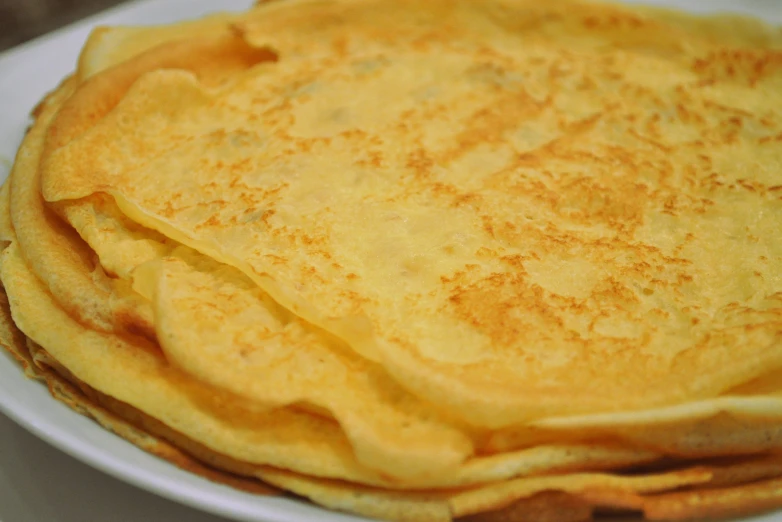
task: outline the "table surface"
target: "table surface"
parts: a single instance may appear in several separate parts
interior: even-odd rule
[[[126,0],[0,0],[0,50],[9,48],[56,29],[121,3]]]
[[[224,519],[196,511],[128,485],[103,473],[93,469],[29,434],[0,413],[0,522],[169,522],[176,521],[199,522],[220,522]]]
[[[0,522],[138,522],[186,521],[191,522],[219,522],[225,519],[200,512],[135,488],[94,469],[65,454],[34,437],[0,413]],[[145,0],[131,3],[47,36],[46,40],[58,39],[57,44],[65,54],[75,54],[92,26],[98,23],[149,23],[150,12],[155,21],[166,22],[166,18],[154,18],[155,12],[171,0]],[[10,90],[8,83],[2,81],[12,60],[32,51],[47,41],[36,41],[0,55],[0,96],[11,96],[12,100],[6,107],[19,107],[26,112],[43,93],[15,88]],[[716,0],[700,3],[694,0],[679,0],[698,10],[702,7],[729,9],[735,7],[746,12],[771,13],[776,22],[782,21],[782,0]],[[18,143],[24,129],[23,117],[3,112],[0,118],[19,118],[19,126],[9,135],[6,129],[0,129],[0,179],[4,174],[12,141]],[[48,64],[44,74],[53,78],[49,85],[53,85],[73,68],[73,62],[56,60]],[[238,2],[198,2],[214,9]]]

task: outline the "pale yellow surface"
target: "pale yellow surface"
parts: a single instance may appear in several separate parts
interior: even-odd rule
[[[344,339],[359,354],[382,365],[405,388],[472,424],[497,428],[547,416],[638,409],[712,397],[782,364],[780,344],[782,280],[780,153],[782,71],[772,49],[726,46],[619,7],[562,2],[531,8],[523,1],[464,2],[454,9],[446,2],[276,2],[244,28],[251,42],[274,49],[279,59],[221,90],[208,89],[186,72],[161,70],[145,74],[106,118],[48,158],[42,186],[47,201],[78,199],[100,192],[112,195],[128,218],[239,269],[290,311]]]

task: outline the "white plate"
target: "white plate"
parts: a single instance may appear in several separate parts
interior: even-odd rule
[[[0,410],[29,432],[87,465],[82,464],[44,445],[13,425],[0,413],[0,521],[96,522],[167,521],[218,522],[216,518],[139,491],[134,486],[208,513],[248,522],[357,522],[364,519],[327,511],[290,499],[255,496],[215,484],[183,471],[132,446],[52,399],[45,387],[24,377],[16,363],[0,349]],[[128,4],[0,55],[0,179],[4,179],[27,124],[29,112],[41,97],[73,69],[77,55],[91,27],[100,24],[162,23],[199,15],[218,9],[241,9],[251,4],[251,0],[146,0]],[[733,10],[760,16],[777,23],[782,23],[782,0],[657,0],[649,3],[681,7],[695,11]],[[782,512],[751,518],[754,522],[782,522]],[[104,472],[121,480],[108,479],[99,472]]]

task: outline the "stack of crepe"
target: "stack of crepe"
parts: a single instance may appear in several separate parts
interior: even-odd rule
[[[605,512],[634,512],[653,520],[732,516],[782,506],[782,30],[751,19],[731,17],[698,18],[674,12],[573,0],[289,0],[259,4],[249,11],[167,26],[97,28],[86,44],[75,72],[41,102],[2,193],[3,342],[30,376],[45,380],[54,396],[139,446],[209,478],[262,494],[278,488],[334,509],[398,521],[582,521]]]

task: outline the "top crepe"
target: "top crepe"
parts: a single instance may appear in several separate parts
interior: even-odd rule
[[[771,29],[761,48],[753,40],[726,49],[708,32],[687,32],[642,12],[581,2],[469,1],[340,1],[275,2],[236,28],[247,41],[276,56],[229,84],[205,85],[188,72],[162,69],[144,73],[109,114],[48,153],[41,172],[44,199],[67,208],[98,192],[111,195],[128,218],[241,271],[284,307],[345,341],[357,353],[383,366],[403,387],[472,425],[496,428],[546,416],[639,409],[711,397],[782,365],[782,245],[775,237],[782,228],[782,37]],[[82,96],[78,103],[99,105],[101,100]]]

